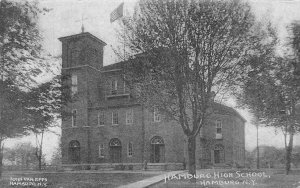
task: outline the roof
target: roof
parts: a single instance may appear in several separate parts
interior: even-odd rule
[[[242,116],[233,108],[216,102],[214,102],[213,105],[214,110],[217,110],[215,111],[217,114],[232,115],[238,117],[244,121],[245,123],[246,121],[246,119]]]
[[[130,64],[128,63],[133,63],[135,62],[131,60],[133,60],[139,58],[139,59],[145,56],[145,54],[143,53],[139,53],[141,54],[136,54],[130,57],[129,58],[129,59],[122,61],[112,64],[107,65],[102,68],[103,71],[107,71],[119,69],[123,69],[125,66],[126,65]]]
[[[103,65],[102,71],[108,71],[118,69],[123,69],[125,64],[129,61],[123,62],[125,61],[121,61],[121,62],[116,63],[104,66]]]
[[[73,35],[62,37],[58,39],[62,42],[70,40],[75,38],[88,37],[89,37],[98,42],[104,46],[106,45],[106,43],[95,36],[88,32],[85,32],[81,33]]]

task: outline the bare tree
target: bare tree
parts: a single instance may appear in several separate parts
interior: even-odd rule
[[[244,61],[265,36],[256,34],[261,29],[259,26],[255,27],[255,20],[249,5],[241,1],[232,0],[228,1],[194,0],[196,1],[174,0],[161,1],[157,0],[140,0],[135,10],[133,17],[123,19],[124,31],[120,30],[120,41],[125,43],[126,51],[125,55],[130,58],[124,69],[125,79],[132,89],[136,97],[148,108],[157,108],[170,119],[178,121],[188,141],[188,166],[190,175],[196,173],[195,159],[196,137],[202,127],[206,125],[213,108],[213,97],[235,83],[238,76],[245,67]],[[123,49],[118,54],[122,57]]]

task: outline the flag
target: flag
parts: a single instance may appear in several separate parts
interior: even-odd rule
[[[111,23],[120,18],[123,16],[123,7],[124,3],[121,3],[110,15],[110,21]]]

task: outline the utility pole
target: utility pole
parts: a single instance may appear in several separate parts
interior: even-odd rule
[[[259,124],[258,122],[256,126],[257,130],[257,169],[261,168],[259,166],[260,161],[259,160],[259,137],[258,130]]]

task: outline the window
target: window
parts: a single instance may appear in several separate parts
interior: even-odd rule
[[[100,144],[99,147],[99,158],[104,158],[104,144]]]
[[[124,79],[123,86],[123,92],[126,93],[126,83]]]
[[[154,116],[154,122],[160,122],[161,120],[161,118],[159,112],[157,108],[154,108],[154,114],[153,112]]]
[[[72,74],[71,79],[71,91],[72,95],[76,95],[74,94],[78,93],[78,88],[77,75],[76,74]]]
[[[222,132],[222,122],[219,120],[217,120],[216,123],[216,132],[217,134],[221,134]]]
[[[239,128],[238,124],[235,123],[234,126],[236,132],[235,133],[238,137],[239,134]]]
[[[99,112],[98,115],[98,120],[97,118],[98,122],[98,125],[104,125],[105,123],[105,117],[104,112]]]
[[[72,111],[72,127],[75,127],[76,125],[77,114],[77,110],[75,109],[73,110]]]
[[[116,112],[112,112],[112,124],[114,125],[118,125],[118,112],[114,111]]]
[[[133,145],[130,141],[128,144],[127,153],[128,151],[128,157],[132,157],[133,155]]]
[[[130,109],[126,111],[126,124],[128,125],[133,124],[133,111],[134,110]]]
[[[79,52],[78,49],[74,48],[72,49],[71,50],[71,58],[72,66],[77,66]]]
[[[111,93],[112,95],[116,95],[117,94],[118,82],[117,80],[112,80],[111,85]]]

